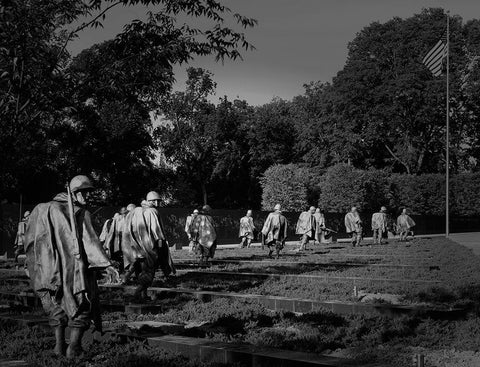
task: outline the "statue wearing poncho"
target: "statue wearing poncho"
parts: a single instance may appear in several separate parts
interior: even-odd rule
[[[104,247],[111,260],[112,260],[121,272],[124,269],[123,250],[125,246],[123,239],[124,228],[125,226],[126,213],[117,213],[113,218],[107,233],[104,240]],[[103,235],[103,229],[102,232]]]
[[[316,220],[314,216],[315,210],[313,206],[309,210],[301,213],[297,222],[296,230],[296,234],[301,236],[300,246],[298,250],[305,250],[307,245],[310,240],[315,238],[316,226]]]
[[[284,246],[287,235],[287,221],[285,217],[281,213],[281,208],[278,203],[275,207],[275,211],[269,214],[265,222],[261,232],[262,234],[262,245],[265,246],[265,245],[269,247],[269,252],[268,256],[271,257],[274,249],[276,250],[276,257],[278,258],[281,250]]]
[[[51,296],[59,305],[68,318],[70,324],[74,324],[78,327],[89,327],[89,312],[98,312],[98,307],[93,307],[97,300],[97,287],[95,270],[103,269],[111,265],[100,243],[91,223],[90,213],[86,210],[77,206],[74,207],[75,217],[78,224],[78,237],[80,249],[80,254],[86,266],[85,271],[79,271],[74,255],[75,251],[72,239],[72,230],[70,225],[66,192],[55,196],[53,201],[37,205],[32,212],[27,226],[26,239],[27,268],[31,279],[33,288],[42,298]],[[63,321],[51,319],[52,324]]]
[[[345,215],[344,221],[347,233],[351,235],[352,237],[351,241],[353,246],[359,246],[362,238],[363,230],[362,222],[357,210],[355,207],[352,207],[351,211]]]
[[[190,228],[190,236],[195,245],[196,249],[201,255],[201,263],[209,259],[207,258],[213,258],[214,256],[217,245],[217,237],[213,218],[209,215],[211,208],[207,205],[202,208],[202,210],[192,221]]]
[[[383,235],[387,230],[387,216],[386,211],[388,210],[384,207],[382,207],[380,211],[375,213],[372,215],[371,224],[372,229],[373,233],[373,243],[376,244],[382,244],[382,241]]]
[[[253,220],[252,216],[252,211],[248,209],[247,213],[248,214],[240,219],[239,238],[241,239],[240,248],[246,247],[249,248],[251,244],[251,242],[254,238],[255,231],[256,229]]]
[[[147,289],[153,282],[156,269],[160,267],[165,277],[175,273],[175,268],[171,256],[166,238],[164,229],[157,210],[153,207],[146,208],[138,207],[126,215],[123,236],[123,242],[124,250],[123,252],[125,268],[131,267],[126,279],[134,270],[138,275],[138,280],[139,286],[134,294],[137,297],[141,296],[145,298]]]
[[[400,241],[407,240],[407,238],[409,233],[413,234],[412,228],[416,225],[415,221],[408,215],[406,209],[403,209],[402,213],[397,219],[397,231],[400,235]]]

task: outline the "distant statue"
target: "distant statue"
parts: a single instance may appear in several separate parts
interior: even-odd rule
[[[408,238],[409,233],[413,238],[414,236],[413,228],[416,224],[415,221],[407,214],[407,210],[408,209],[404,208],[401,215],[397,217],[397,233],[399,233],[400,237],[400,241],[406,241]]]
[[[373,234],[373,243],[381,245],[383,238],[383,234],[387,232],[387,211],[386,207],[382,206],[379,212],[374,213],[372,216],[371,223]]]
[[[308,242],[313,239],[315,239],[316,227],[316,220],[314,215],[316,209],[312,205],[308,210],[301,213],[297,222],[296,230],[296,234],[301,236],[300,245],[297,251],[306,250]]]
[[[253,239],[254,239],[256,229],[253,221],[252,214],[252,210],[248,210],[245,216],[240,219],[239,237],[241,240],[240,244],[240,248],[246,247],[249,248]]]
[[[275,249],[276,252],[276,258],[279,258],[280,251],[284,248],[287,235],[287,219],[283,216],[281,212],[281,208],[280,204],[276,204],[273,211],[267,217],[261,232],[262,234],[262,247],[267,246],[269,249],[268,257],[272,258],[272,254]]]
[[[215,252],[217,245],[217,236],[214,222],[212,216],[210,215],[211,209],[209,205],[205,205],[197,216],[192,221],[190,228],[190,235],[197,252],[201,255],[200,263],[203,264],[209,260],[209,259],[214,257]]]
[[[18,260],[19,255],[24,253],[24,247],[25,235],[28,219],[30,215],[30,211],[25,211],[25,212],[22,219],[18,224],[15,242],[14,246],[15,250],[14,254],[15,256],[15,262],[19,261]]]
[[[363,224],[360,217],[356,207],[352,207],[350,212],[345,215],[344,223],[345,221],[346,232],[351,235],[351,240],[352,246],[359,246],[361,242],[363,234]]]
[[[187,235],[187,237],[189,241],[189,252],[192,253],[195,251],[194,244],[194,240],[193,242],[191,236],[190,231],[190,227],[193,220],[199,213],[199,211],[198,209],[194,209],[191,215],[187,216],[185,225],[185,229],[184,229]]]

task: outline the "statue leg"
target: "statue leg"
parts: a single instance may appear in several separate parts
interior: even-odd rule
[[[65,337],[65,330],[68,320],[67,316],[63,310],[60,305],[48,291],[38,292],[37,293],[40,298],[44,311],[48,314],[49,318],[49,324],[54,330],[56,343],[54,349],[54,353],[58,355],[65,355],[66,346]]]

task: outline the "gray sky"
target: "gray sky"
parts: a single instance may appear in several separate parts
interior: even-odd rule
[[[347,45],[363,27],[374,21],[384,22],[395,16],[403,18],[411,16],[426,7],[443,7],[449,10],[452,15],[460,15],[465,21],[480,17],[480,0],[236,0],[223,0],[232,11],[257,19],[259,23],[257,27],[246,31],[249,41],[255,45],[256,50],[243,53],[244,60],[226,61],[225,64],[217,63],[211,58],[198,58],[189,65],[206,68],[214,73],[214,78],[217,83],[217,92],[214,101],[226,95],[231,99],[237,98],[244,99],[253,105],[266,103],[276,96],[288,99],[303,92],[303,84],[312,81],[330,81],[344,65],[347,53]],[[104,22],[104,28],[84,31],[70,46],[70,51],[74,54],[96,43],[112,38],[121,31],[123,25],[133,19],[144,19],[145,9],[141,7],[127,8],[114,8]],[[177,83],[174,89],[183,89],[185,78],[185,68],[176,68]]]

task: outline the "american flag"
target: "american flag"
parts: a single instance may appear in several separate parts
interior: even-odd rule
[[[438,76],[442,74],[442,65],[443,59],[447,56],[448,48],[446,31],[443,36],[427,54],[423,59],[422,62],[432,73],[434,76]]]

